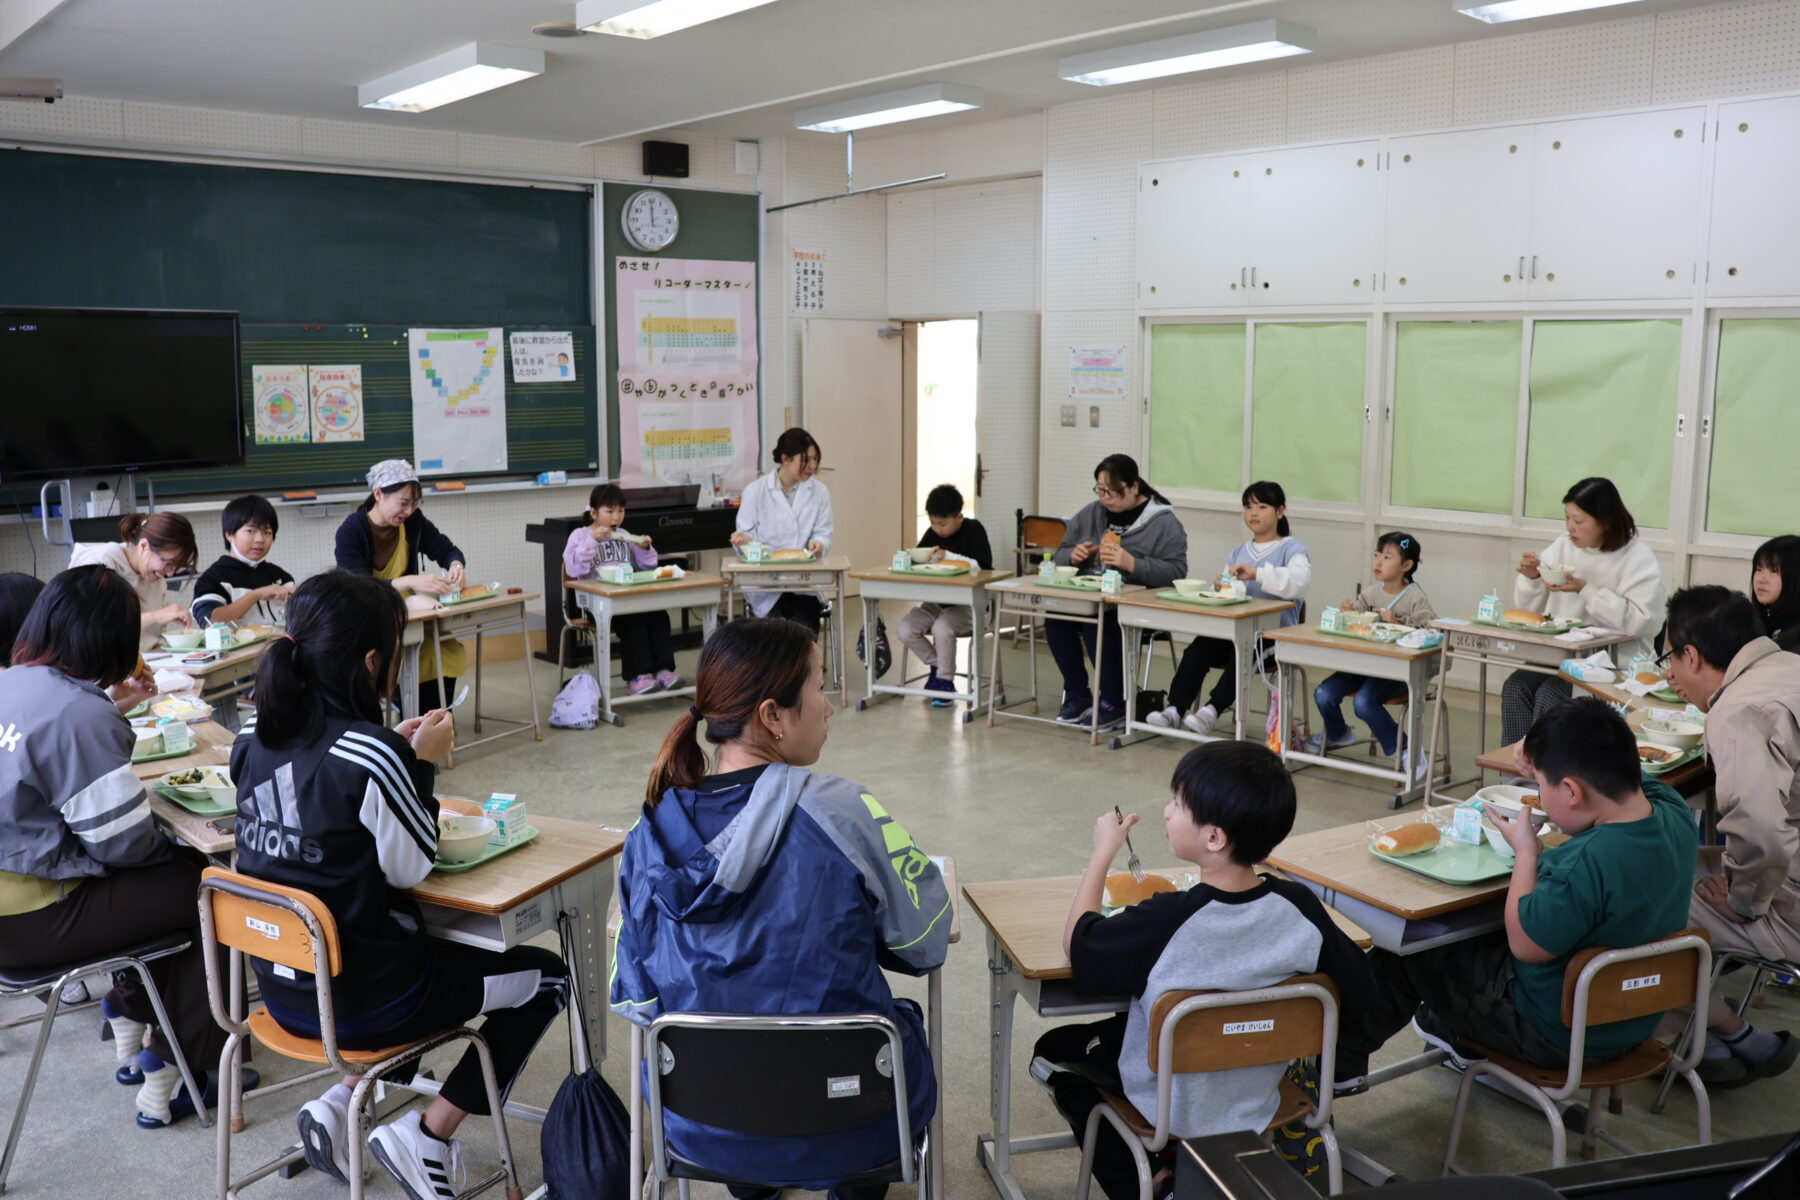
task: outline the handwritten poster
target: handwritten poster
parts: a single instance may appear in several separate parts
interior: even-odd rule
[[[360,364],[314,365],[308,369],[311,401],[311,439],[314,443],[359,442],[364,441],[364,414],[362,394],[362,368]]]
[[[509,334],[514,382],[575,383],[578,377],[574,356],[573,338],[571,332],[515,331]]]
[[[1119,399],[1125,396],[1124,347],[1071,347],[1069,353],[1069,397],[1073,399]]]
[[[505,471],[508,465],[503,334],[500,328],[458,329],[416,329],[409,329],[409,355],[414,449],[418,474],[426,476],[464,472]]]
[[[621,477],[628,486],[658,479],[673,482],[700,481],[703,474],[717,474],[723,487],[737,488],[756,476],[758,411],[756,328],[756,265],[751,262],[620,257],[616,261],[615,302],[619,371]]]
[[[253,379],[255,443],[259,445],[302,443],[309,441],[307,369],[304,365],[257,365],[252,368]]]
[[[792,311],[796,313],[823,313],[826,308],[826,252],[794,249],[792,253],[793,279]]]

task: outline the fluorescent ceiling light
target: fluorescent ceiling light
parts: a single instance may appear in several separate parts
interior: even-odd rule
[[[769,3],[774,0],[627,0],[581,0],[576,5],[575,24],[587,31],[641,39],[649,39],[719,19]]]
[[[1059,75],[1065,80],[1099,86],[1107,86],[1231,66],[1312,52],[1313,33],[1309,28],[1278,19],[1269,19],[1241,25],[1062,58],[1058,65]]]
[[[1572,12],[1638,2],[1638,0],[1479,0],[1455,0],[1453,6],[1457,11],[1486,23],[1499,23],[1534,19]]]
[[[358,87],[358,97],[361,107],[412,112],[422,112],[544,73],[545,65],[543,52],[485,43],[471,43]]]
[[[879,125],[912,120],[983,107],[986,94],[979,88],[963,85],[938,83],[799,110],[794,113],[796,128],[826,132],[845,133]]]

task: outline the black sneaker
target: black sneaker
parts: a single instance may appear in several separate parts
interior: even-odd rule
[[[1470,1053],[1461,1047],[1454,1034],[1450,1033],[1427,1009],[1421,1006],[1414,1015],[1411,1024],[1412,1031],[1429,1045],[1444,1052],[1453,1066],[1459,1070],[1465,1070],[1474,1062],[1483,1061],[1479,1055]]]
[[[1123,704],[1115,704],[1102,701],[1099,706],[1098,719],[1098,730],[1103,731],[1116,727],[1124,723],[1126,714]]]
[[[1055,718],[1057,722],[1068,724],[1082,724],[1088,720],[1092,711],[1092,698],[1074,698],[1066,700]]]

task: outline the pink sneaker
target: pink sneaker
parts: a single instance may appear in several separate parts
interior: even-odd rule
[[[628,694],[633,697],[642,695],[656,690],[658,684],[656,678],[649,674],[644,674],[633,679],[628,686]]]
[[[673,690],[686,687],[687,683],[684,678],[673,670],[662,670],[657,672],[655,677],[658,684],[665,690]]]

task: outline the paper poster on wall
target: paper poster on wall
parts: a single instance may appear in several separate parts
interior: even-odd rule
[[[420,476],[479,471],[503,471],[508,467],[502,330],[495,328],[467,329],[414,329],[408,330],[414,452]]]
[[[311,407],[311,435],[313,443],[358,442],[364,441],[364,415],[362,395],[362,368],[360,364],[314,365],[309,368]]]
[[[307,369],[304,365],[258,365],[252,367],[255,444],[261,445],[303,443],[309,440]]]
[[[730,261],[620,258],[616,262],[615,310],[619,366],[621,476],[629,485],[657,479],[675,482],[700,482],[703,473],[719,475],[721,487],[740,487],[756,475],[755,433],[758,419],[755,263]]]
[[[1069,398],[1104,399],[1119,399],[1125,396],[1124,347],[1071,347],[1069,353]]]
[[[514,382],[574,383],[578,380],[574,355],[573,338],[571,332],[515,331],[509,334]]]
[[[793,294],[792,311],[798,313],[823,313],[826,308],[826,252],[794,249],[792,253],[793,279]]]

